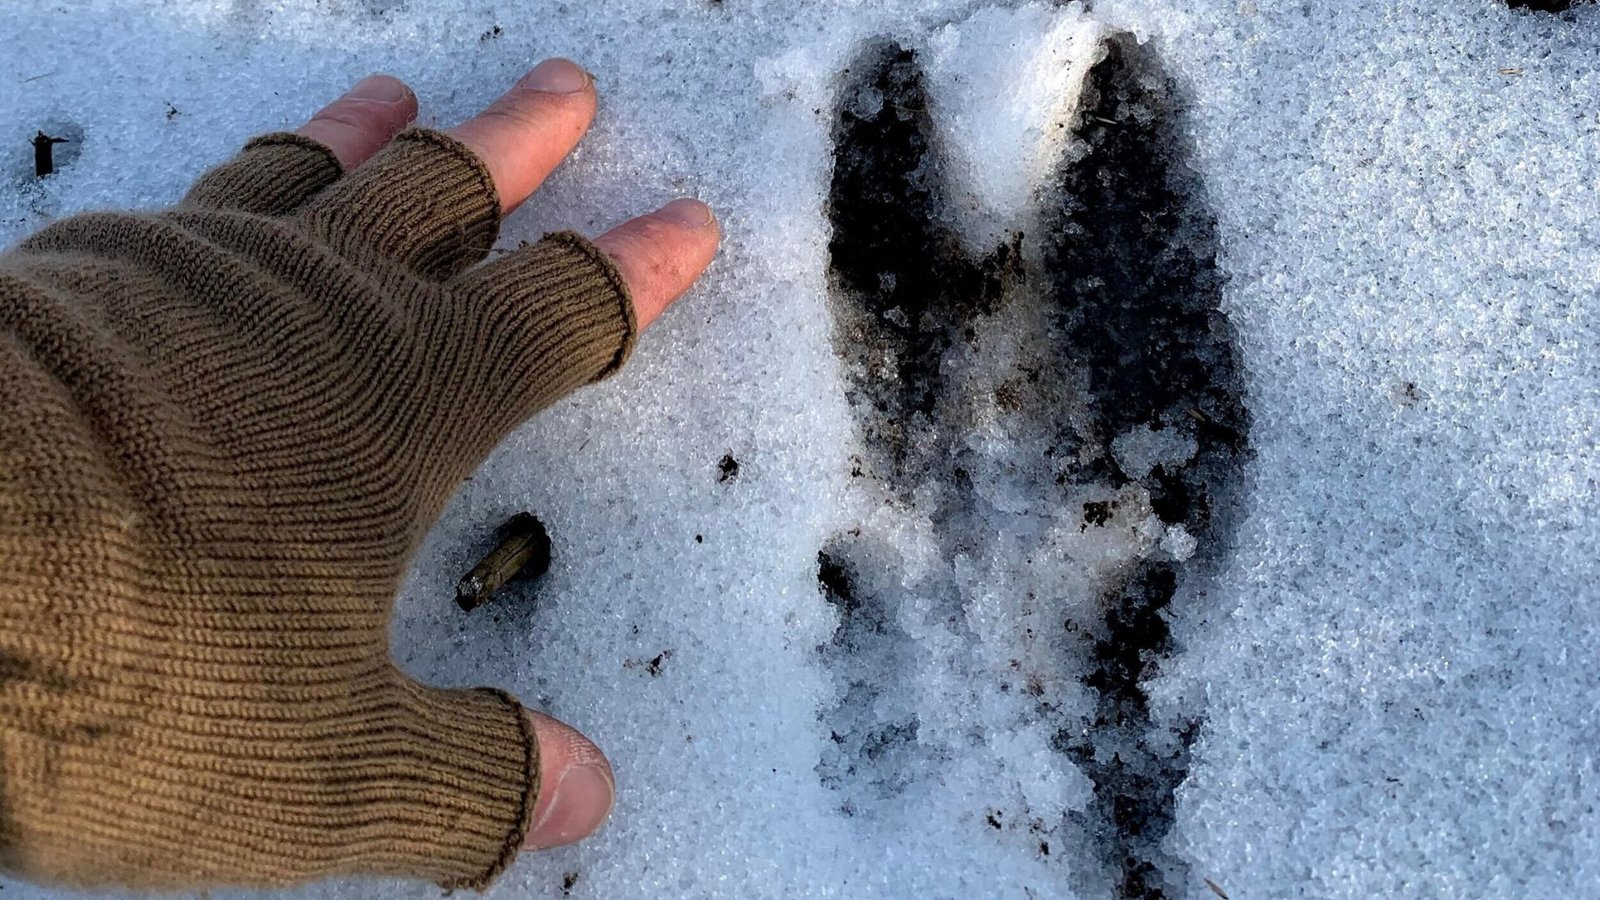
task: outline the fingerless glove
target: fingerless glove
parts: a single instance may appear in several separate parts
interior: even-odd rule
[[[499,690],[433,690],[399,673],[387,652],[391,604],[411,555],[455,488],[506,433],[551,401],[619,369],[634,343],[633,307],[613,266],[582,237],[560,233],[481,265],[497,235],[500,204],[484,166],[462,145],[440,132],[413,129],[348,175],[324,146],[288,133],[254,139],[236,159],[206,174],[177,208],[154,214],[94,213],[54,223],[0,259],[0,867],[27,878],[68,884],[174,888],[219,884],[280,885],[343,872],[423,876],[448,887],[484,887],[517,853],[538,792],[536,747],[518,701]]]

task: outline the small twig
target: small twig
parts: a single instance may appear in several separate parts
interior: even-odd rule
[[[463,610],[469,612],[487,602],[495,592],[507,583],[519,577],[535,578],[547,571],[551,560],[551,543],[544,525],[530,513],[519,513],[501,526],[498,545],[459,581],[455,600]]]
[[[35,173],[38,178],[50,175],[55,172],[55,166],[53,158],[53,148],[55,144],[69,142],[69,139],[46,135],[41,129],[32,140],[35,153]]]

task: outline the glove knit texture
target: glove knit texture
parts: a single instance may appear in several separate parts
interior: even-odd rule
[[[516,855],[537,797],[537,749],[518,701],[500,690],[440,690],[415,683],[394,667],[387,647],[391,603],[413,552],[455,488],[510,430],[565,393],[612,373],[626,360],[636,334],[631,303],[613,266],[582,237],[561,233],[483,264],[499,228],[499,202],[484,166],[448,135],[415,128],[348,175],[327,148],[291,133],[264,136],[200,180],[179,207],[155,214],[94,213],[57,222],[0,258],[0,868],[29,879],[77,885],[182,888],[217,884],[282,885],[334,874],[367,873],[429,878],[447,887],[485,887]]]

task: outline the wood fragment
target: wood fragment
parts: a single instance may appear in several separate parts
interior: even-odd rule
[[[512,580],[536,578],[548,570],[551,557],[551,543],[544,525],[530,513],[518,513],[500,527],[498,545],[464,576],[457,585],[456,602],[465,611],[469,612],[488,602],[496,591]]]
[[[31,141],[35,152],[35,173],[38,178],[50,175],[55,172],[53,149],[55,144],[68,142],[68,139],[46,135],[41,129]]]
[[[1203,878],[1204,882],[1211,891],[1223,900],[1230,900],[1229,895],[1215,882],[1208,878]]]

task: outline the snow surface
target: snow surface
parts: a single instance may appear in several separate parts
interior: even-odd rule
[[[508,242],[564,226],[594,232],[685,192],[715,205],[729,237],[711,276],[646,337],[626,374],[573,398],[513,435],[462,491],[423,549],[396,609],[395,652],[411,673],[444,684],[499,683],[594,736],[615,763],[621,794],[610,826],[582,846],[523,857],[490,894],[509,897],[570,897],[1117,897],[1122,845],[1096,818],[1092,766],[1052,740],[1075,731],[1103,767],[1115,739],[1096,737],[1091,643],[1071,633],[1099,621],[1107,583],[1139,559],[1210,560],[1169,607],[1175,650],[1147,684],[1152,735],[1200,721],[1158,860],[1168,896],[1301,897],[1600,896],[1600,692],[1597,284],[1600,280],[1600,9],[1513,13],[1498,1],[1096,0],[1093,9],[963,2],[358,0],[89,0],[67,4],[12,0],[0,12],[0,238],[11,241],[50,218],[97,206],[159,206],[254,132],[293,125],[363,73],[387,70],[416,87],[427,121],[452,124],[545,55],[571,55],[598,74],[604,109],[583,150],[504,231]],[[1049,195],[1038,188],[1073,141],[1048,127],[1070,117],[1100,34],[1137,32],[1182,86],[1191,164],[1213,215],[1252,426],[1226,547],[1150,517],[1142,486],[1079,483],[1075,498],[1124,501],[1106,526],[1081,531],[1018,464],[1035,438],[971,395],[961,418],[924,423],[978,467],[965,544],[951,544],[950,483],[935,465],[908,499],[873,467],[851,404],[849,354],[836,354],[826,212],[836,103],[871,103],[841,86],[864,45],[886,36],[919,50],[945,155],[951,225],[980,247],[1035,220]],[[526,508],[550,525],[556,558],[535,602],[459,613],[451,589],[496,523]],[[974,387],[1030,351],[1027,317],[987,319],[978,355],[948,361]],[[1182,461],[1193,448],[1149,429],[1114,437],[1113,454],[1130,469]],[[305,897],[435,897],[428,885],[352,881],[306,887]],[[33,180],[31,139],[36,130],[69,137],[57,176]],[[819,586],[819,554],[845,569],[864,614]],[[6,898],[59,895],[6,881]]]

